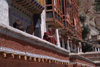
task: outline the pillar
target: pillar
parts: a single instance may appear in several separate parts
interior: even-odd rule
[[[79,44],[79,51],[82,52],[82,45],[80,41]]]
[[[76,43],[74,47],[75,48],[74,51],[77,52]]]
[[[11,1],[12,0],[0,0],[0,17],[1,15],[0,19],[0,23],[2,23],[6,25],[9,25],[9,5]]]
[[[82,52],[82,46],[80,49],[80,52]]]
[[[68,36],[67,45],[67,49],[70,50],[69,41],[70,38]]]
[[[62,47],[65,48],[64,39],[62,39]]]
[[[73,50],[73,45],[71,41],[71,45],[70,49]]]
[[[57,46],[60,47],[60,43],[59,36],[59,32],[57,28],[56,31],[56,36],[57,42]]]
[[[95,47],[93,47],[93,51],[95,51]]]
[[[77,50],[78,54],[80,52],[79,48],[80,49],[78,45]]]
[[[99,47],[98,46],[98,51],[100,51]]]
[[[45,10],[43,10],[41,14],[41,37],[42,39],[45,31],[46,33],[46,25],[45,14]]]
[[[96,53],[97,49],[95,46],[95,51]]]

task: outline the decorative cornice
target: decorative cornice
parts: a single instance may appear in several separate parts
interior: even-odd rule
[[[78,62],[71,62],[68,64],[78,64],[84,66],[95,67],[87,64],[86,64]]]
[[[96,52],[91,52],[81,53],[77,53],[82,56],[89,55],[100,55],[100,51]]]
[[[79,55],[76,53],[70,53],[70,57],[72,58],[76,58],[87,62],[94,64],[94,62],[93,61],[89,59]]]
[[[0,47],[0,53],[3,52],[6,54],[21,55],[19,56],[31,57],[36,58],[47,59],[52,60],[58,62],[68,63],[70,61],[68,60],[64,60],[53,57],[48,56],[44,55],[35,54],[27,52],[23,52],[18,50],[9,49],[11,48]]]
[[[68,60],[64,60],[53,57],[43,55],[35,54],[27,52],[23,52],[18,50],[9,49],[11,48],[0,47],[0,53],[3,52],[4,52],[4,57],[7,57],[6,54],[11,54],[14,59],[15,54],[16,55],[19,55],[19,59],[23,59],[20,57],[24,56],[24,60],[27,60],[29,58],[27,57],[34,58],[35,63],[36,61],[40,62],[40,61],[44,62],[44,60],[48,60],[48,61],[50,64],[52,60],[53,61],[56,63],[64,64],[68,64],[69,63],[69,65],[74,64],[78,64],[88,66],[93,67],[93,66],[86,64],[78,62],[70,62]],[[37,59],[39,60],[36,60]]]

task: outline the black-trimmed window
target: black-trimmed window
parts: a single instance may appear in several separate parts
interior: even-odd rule
[[[64,24],[64,26],[66,26],[65,21],[63,22]]]
[[[60,16],[58,14],[58,20],[60,23]]]
[[[68,28],[68,26],[69,26],[67,21],[66,23]]]
[[[53,12],[52,11],[48,11],[47,13],[46,11],[46,18],[48,19],[49,18],[53,18]]]
[[[52,4],[52,0],[46,0],[46,5]]]
[[[48,10],[52,9],[52,6],[46,6],[47,11]]]
[[[55,19],[57,19],[57,13],[55,11]]]

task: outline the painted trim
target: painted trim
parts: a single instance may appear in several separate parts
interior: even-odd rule
[[[11,48],[0,47],[0,52],[13,53],[11,54],[23,55],[32,57],[39,58],[48,59],[57,61],[64,62],[70,62],[68,60],[64,60],[53,57],[48,56],[44,55],[34,54],[35,53],[24,52],[17,50],[9,49]]]
[[[78,62],[71,62],[68,64],[78,64],[87,66],[91,67],[95,67],[87,64],[85,64]]]

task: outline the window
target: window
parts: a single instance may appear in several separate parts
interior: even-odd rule
[[[63,22],[61,17],[61,24]]]
[[[74,29],[74,34],[76,34],[75,30]]]
[[[27,15],[23,13],[23,10],[21,13],[20,10],[16,10],[14,7],[13,10],[12,9],[10,14],[11,16],[10,25],[14,27],[15,28],[28,33],[31,34],[33,33],[33,27],[32,29],[33,24],[32,26],[33,21],[32,23],[32,18]],[[31,29],[31,32],[29,32],[29,29]],[[26,11],[24,11],[24,12],[25,12]],[[28,27],[29,26],[31,27]]]
[[[61,11],[61,1],[59,0],[59,8]]]
[[[41,18],[39,17],[42,17],[38,14],[34,14],[33,18],[34,26],[34,35],[38,37],[41,37],[41,33],[40,35],[41,31],[40,25],[41,23]]]
[[[48,11],[47,13],[46,11],[46,18],[48,19],[49,18],[53,18],[53,12],[52,11]]]
[[[66,22],[67,26],[68,28],[68,22]]]
[[[48,10],[52,9],[52,6],[47,6],[46,9]]]
[[[26,10],[26,8],[24,8],[23,6],[19,6],[19,4],[13,1],[12,1],[12,4],[11,4],[11,10],[10,10],[10,25],[13,26],[15,28],[30,34],[33,34],[34,31],[34,35],[40,37],[40,34],[37,33],[42,33],[40,32],[40,23],[41,23],[41,19],[39,14],[34,14],[34,17],[33,17],[33,13],[30,11],[29,10]],[[29,4],[28,2],[27,4]],[[35,2],[36,3],[36,2]],[[36,5],[37,5],[37,4]]]
[[[62,11],[64,15],[64,0],[62,0]]]
[[[64,27],[65,25],[65,20],[64,22]]]
[[[57,19],[57,13],[55,11],[55,19]]]
[[[52,0],[46,0],[46,5],[51,4],[52,4]]]
[[[60,21],[60,16],[58,14],[58,21]]]

